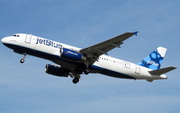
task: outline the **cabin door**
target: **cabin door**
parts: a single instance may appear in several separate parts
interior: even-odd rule
[[[135,73],[138,74],[140,74],[140,66],[138,65],[136,65]]]
[[[30,44],[31,42],[32,35],[30,34],[31,35],[26,35],[25,42],[26,43]]]

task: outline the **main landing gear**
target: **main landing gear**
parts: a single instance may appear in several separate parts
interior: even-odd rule
[[[77,77],[76,77],[71,81],[75,84],[79,82],[79,78]]]
[[[20,61],[20,63],[24,63],[26,55],[26,52],[25,54],[24,52],[23,57]]]
[[[75,84],[78,83],[80,78],[80,75],[75,74],[75,76],[73,80],[71,81]],[[91,69],[90,71],[90,68],[85,68],[84,70],[84,74],[86,74],[86,75],[90,73]]]
[[[91,70],[89,68],[85,68],[84,70],[84,74],[86,74],[86,75],[90,73]]]
[[[69,76],[74,79],[71,81],[75,84],[77,84],[78,83],[81,76],[79,76],[81,75],[74,72],[69,72]]]

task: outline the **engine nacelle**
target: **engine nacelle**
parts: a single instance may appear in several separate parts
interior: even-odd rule
[[[49,74],[51,74],[57,76],[64,77],[68,77],[69,72],[57,65],[46,64],[45,68],[45,72]]]
[[[77,62],[81,61],[85,61],[86,59],[86,57],[82,55],[82,54],[72,50],[65,48],[61,48],[60,51],[60,57],[71,61],[77,61]]]

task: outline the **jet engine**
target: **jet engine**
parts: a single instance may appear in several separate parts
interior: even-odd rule
[[[66,59],[67,60],[79,62],[81,61],[85,61],[86,59],[87,58],[80,53],[66,48],[61,48],[60,51],[60,57]]]
[[[64,77],[68,77],[69,72],[66,70],[62,68],[58,65],[56,65],[46,64],[45,68],[45,72],[49,74],[51,74],[57,76]]]

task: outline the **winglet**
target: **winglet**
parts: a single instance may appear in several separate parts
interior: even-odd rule
[[[133,33],[137,36],[138,31],[134,32]]]

